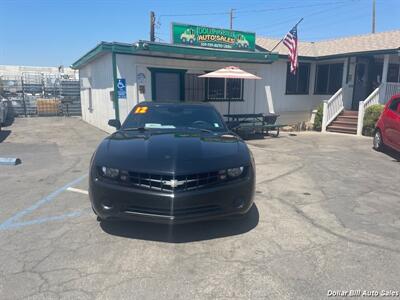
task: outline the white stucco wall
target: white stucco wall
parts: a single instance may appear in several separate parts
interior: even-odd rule
[[[151,73],[148,68],[159,68],[184,69],[189,72],[194,73],[198,72],[200,74],[207,70],[215,70],[227,66],[232,65],[232,63],[196,61],[137,56],[125,55],[117,55],[118,77],[125,78],[128,86],[127,93],[128,97],[127,101],[121,100],[120,107],[120,116],[122,120],[137,102],[152,100],[151,89]],[[254,84],[256,84],[257,95],[256,102],[256,111],[261,112],[267,112],[268,110],[266,102],[264,86],[266,81],[265,65],[255,64],[247,64],[235,63],[235,65],[245,70],[264,78],[263,80],[251,81],[245,81],[244,88],[244,102],[231,102],[231,113],[251,113],[254,109]],[[146,75],[145,84],[145,94],[139,94],[136,82],[136,77],[138,73],[142,73]],[[228,103],[214,102],[213,103],[221,113],[226,114]]]
[[[109,93],[113,91],[112,54],[105,54],[85,66],[79,70],[81,83],[81,94],[82,116],[83,120],[99,128],[108,132],[112,132],[113,128],[107,125],[108,120],[115,117],[115,113],[112,100]],[[92,110],[89,110],[89,98],[90,88],[92,93]]]
[[[309,120],[313,109],[322,101],[330,98],[330,95],[315,95],[314,91],[316,64],[311,62],[309,89],[309,95],[286,95],[286,58],[270,64],[233,63],[237,66],[262,78],[261,80],[246,80],[244,84],[244,102],[231,102],[231,113],[265,113],[269,111],[266,97],[265,86],[269,85],[271,89],[275,112],[281,115],[279,122],[283,124],[290,124]],[[125,78],[127,86],[127,99],[119,99],[120,120],[124,120],[131,109],[140,101],[152,101],[151,88],[151,73],[148,67],[161,68],[184,69],[191,73],[201,73],[205,71],[219,69],[233,64],[228,62],[199,61],[116,54],[117,78]],[[89,123],[108,132],[115,130],[107,125],[107,121],[115,117],[115,112],[110,94],[113,90],[112,65],[112,54],[106,54],[89,63],[80,70],[81,82],[85,77],[89,81],[92,94],[93,110],[89,111],[89,88],[82,87],[81,93],[82,111],[82,118]],[[138,73],[145,73],[145,93],[141,94],[138,89],[137,78]],[[228,102],[211,102],[223,114],[228,113]]]
[[[309,94],[305,95],[300,95],[296,94],[294,95],[286,94],[286,78],[287,60],[280,59],[280,60],[270,65],[266,68],[267,74],[267,84],[271,86],[271,90],[276,112],[281,115],[280,122],[286,124],[291,124],[303,121],[309,121],[310,119],[312,110],[316,108],[322,101],[330,98],[330,95],[314,95],[314,89],[315,81],[316,63],[311,61],[300,61],[303,62],[310,62]]]
[[[262,77],[262,80],[246,80],[244,86],[244,102],[231,102],[231,113],[250,113],[254,112],[254,100],[255,102],[255,112],[260,112],[265,113],[269,111],[265,91],[265,86],[270,84],[275,111],[281,115],[280,122],[289,124],[309,120],[312,110],[316,108],[321,101],[329,98],[329,95],[314,95],[315,69],[315,62],[311,63],[309,91],[309,95],[286,95],[286,60],[280,60],[271,64],[261,64],[235,63],[233,64],[247,71]],[[214,70],[231,65],[234,63],[171,59],[126,55],[117,55],[118,77],[125,78],[128,86],[127,92],[128,100],[120,100],[120,116],[122,121],[127,114],[138,102],[146,100],[152,101],[151,88],[151,72],[147,69],[150,67],[160,68],[185,69],[193,73],[208,70]],[[145,94],[139,94],[136,82],[136,77],[138,73],[142,73],[146,75],[145,84]],[[228,110],[228,103],[224,102],[212,102],[222,114],[226,114]],[[256,97],[254,97],[254,86],[256,91]]]

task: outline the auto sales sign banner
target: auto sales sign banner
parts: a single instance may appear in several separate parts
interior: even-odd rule
[[[246,32],[215,28],[193,25],[182,24],[176,23],[172,23],[172,40],[173,44],[197,46],[223,49],[255,51],[255,33]]]

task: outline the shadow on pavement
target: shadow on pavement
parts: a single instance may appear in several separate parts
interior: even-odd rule
[[[14,122],[15,121],[15,117],[13,113],[9,115],[3,125],[5,127],[11,126]]]
[[[249,140],[262,140],[266,137],[265,136],[264,134],[251,134],[247,135],[242,135],[241,137],[242,139],[247,141],[247,140],[251,141]]]
[[[11,130],[1,130],[0,133],[0,143],[2,142],[11,134]]]
[[[396,152],[396,151],[391,149],[387,149],[383,152],[388,155],[396,161],[394,162],[400,162],[400,152]]]
[[[102,221],[100,225],[104,232],[114,235],[128,238],[163,242],[174,243],[183,243],[213,239],[242,234],[250,231],[257,226],[259,219],[259,213],[255,203],[248,213],[244,216],[240,218],[236,218],[184,224],[174,225],[159,224],[153,223],[113,220],[115,221]]]

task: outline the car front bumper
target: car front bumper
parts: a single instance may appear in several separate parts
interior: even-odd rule
[[[145,221],[170,224],[175,223],[180,223],[193,222],[225,217],[233,215],[242,215],[248,212],[252,206],[255,186],[255,177],[252,170],[245,178],[221,185],[217,186],[172,194],[153,190],[146,190],[123,186],[113,183],[105,182],[92,175],[89,180],[89,194],[93,209],[101,219],[130,219],[140,221]]]

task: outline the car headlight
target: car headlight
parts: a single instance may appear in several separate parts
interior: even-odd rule
[[[101,171],[103,176],[111,178],[117,178],[119,175],[119,170],[115,168],[111,168],[103,166],[102,168],[101,166]]]
[[[232,178],[234,178],[238,177],[243,173],[243,169],[245,168],[241,167],[236,167],[238,168],[233,168],[227,169],[227,175]]]

